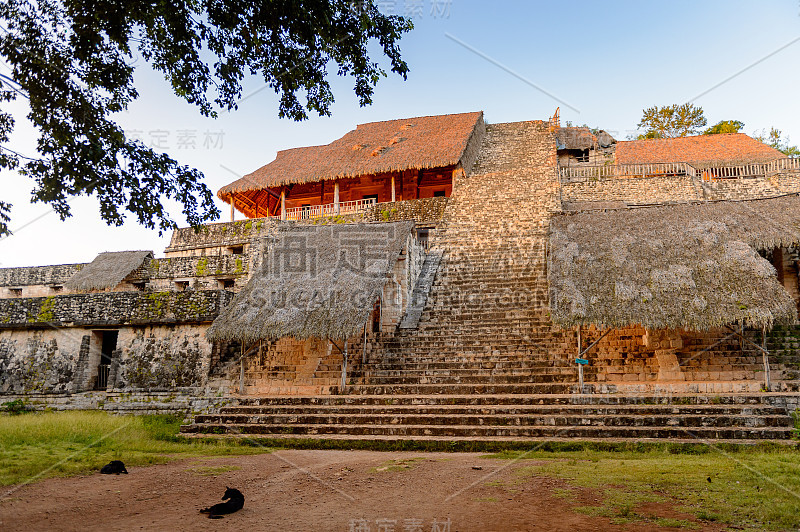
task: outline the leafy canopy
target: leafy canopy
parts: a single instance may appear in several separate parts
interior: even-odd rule
[[[790,145],[790,140],[787,136],[784,140],[781,130],[772,127],[768,133],[764,130],[758,131],[754,133],[754,138],[759,141],[768,145],[780,151],[790,157],[800,157],[800,147]]]
[[[36,182],[31,199],[51,205],[63,220],[70,215],[69,199],[78,195],[96,195],[102,217],[108,224],[122,225],[126,211],[135,215],[141,225],[163,231],[176,227],[162,202],[166,197],[180,202],[187,220],[193,227],[220,216],[201,173],[126,136],[114,118],[139,96],[134,86],[133,58],[137,53],[166,77],[176,95],[197,106],[203,115],[214,117],[218,110],[234,110],[241,97],[244,76],[259,75],[280,97],[278,116],[298,120],[307,119],[307,111],[329,116],[334,97],[327,79],[329,65],[336,65],[338,75],[354,77],[354,91],[362,106],[371,104],[375,83],[387,73],[368,55],[367,44],[377,39],[394,72],[405,78],[409,68],[400,56],[398,41],[413,25],[403,17],[382,15],[372,1],[319,0],[258,2],[198,0],[141,2],[134,0],[3,0],[0,4],[0,55],[11,68],[10,75],[0,74],[0,105],[26,97],[30,109],[27,117],[38,131],[37,157],[28,158],[7,147],[16,118],[0,106],[0,170],[16,169]],[[8,234],[10,204],[0,201],[0,235]]]
[[[697,134],[707,123],[701,107],[696,107],[691,103],[680,105],[675,104],[662,107],[654,106],[644,110],[642,118],[638,124],[638,128],[646,131],[637,137],[639,139],[683,137],[689,135]]]
[[[706,135],[731,133],[738,133],[743,129],[745,125],[743,122],[736,120],[727,120],[725,121],[721,121],[705,130],[702,134]]]

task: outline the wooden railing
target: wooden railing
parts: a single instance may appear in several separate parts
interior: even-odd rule
[[[686,176],[705,180],[730,179],[760,177],[768,177],[783,173],[800,171],[800,158],[783,158],[768,162],[714,167],[705,167],[699,168],[687,163],[665,163],[610,165],[599,165],[591,166],[587,165],[559,167],[559,177],[562,183],[588,181],[604,179],[624,178],[661,177]]]
[[[571,166],[559,168],[559,176],[562,182],[582,181],[615,178],[658,177],[696,175],[696,169],[685,163],[653,163],[648,164],[601,165],[591,166]]]
[[[376,204],[376,198],[365,199],[350,201],[339,202],[338,207],[338,212],[334,203],[286,209],[285,216],[285,220],[299,220],[314,219],[339,215],[356,214],[368,209]]]
[[[746,178],[770,177],[782,173],[795,172],[800,171],[800,158],[784,158],[762,163],[754,163],[741,165],[714,167],[703,168],[701,172],[704,180],[733,179]]]

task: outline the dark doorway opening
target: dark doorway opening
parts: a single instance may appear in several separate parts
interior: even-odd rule
[[[118,335],[118,331],[101,331],[98,333],[101,337],[101,352],[100,363],[98,366],[98,375],[96,383],[96,389],[103,390],[107,389],[109,372],[113,353],[117,348]]]

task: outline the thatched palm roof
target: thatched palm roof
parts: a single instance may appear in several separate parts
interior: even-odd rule
[[[555,129],[554,134],[556,138],[557,149],[581,150],[590,149],[596,147],[598,143],[598,139],[589,128],[583,127],[562,127]]]
[[[257,263],[250,281],[213,323],[207,334],[208,338],[215,341],[236,341],[248,343],[264,339],[276,339],[284,337],[345,339],[358,333],[366,322],[414,226],[413,222],[311,226],[284,225],[278,227],[275,235],[254,244]]]
[[[703,135],[662,139],[647,139],[618,142],[616,146],[616,161],[618,165],[681,162],[685,162],[698,167],[711,167],[752,163],[762,163],[786,157],[783,153],[742,133]]]
[[[410,118],[362,124],[339,139],[327,145],[296,148],[278,152],[276,159],[270,163],[219,190],[218,196],[228,202],[230,194],[254,191],[284,185],[362,176],[409,169],[421,169],[443,167],[455,165],[460,161],[476,128],[482,121],[482,112]]]
[[[703,330],[734,323],[770,328],[775,324],[796,322],[797,312],[794,300],[778,281],[774,267],[756,252],[800,243],[800,197],[790,196],[761,200],[653,207],[597,213],[564,214],[551,219],[549,273],[552,319],[560,325],[594,324],[605,327],[618,327],[637,324],[650,328],[673,328]]]
[[[120,252],[107,252],[101,253],[90,263],[85,266],[68,280],[63,286],[68,290],[77,291],[101,290],[115,287],[129,275],[143,264],[145,260],[153,258],[153,251],[124,251]]]

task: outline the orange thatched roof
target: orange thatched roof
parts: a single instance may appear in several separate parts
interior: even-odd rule
[[[715,166],[765,162],[785,157],[781,152],[742,133],[704,135],[663,139],[650,139],[618,142],[616,148],[616,164],[641,164],[675,162],[683,162],[703,166]]]
[[[313,182],[412,169],[420,169],[442,167],[458,164],[476,126],[482,119],[482,112],[410,118],[362,124],[339,139],[327,145],[297,148],[280,151],[275,160],[238,180],[220,189],[217,195],[226,200],[230,194],[259,190],[287,184]]]

